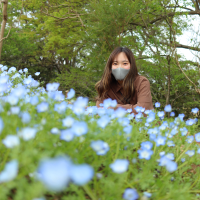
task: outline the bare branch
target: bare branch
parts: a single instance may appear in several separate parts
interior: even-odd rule
[[[10,33],[12,26],[11,26],[7,35],[7,36],[1,39],[0,42],[4,40],[5,39],[7,39]]]

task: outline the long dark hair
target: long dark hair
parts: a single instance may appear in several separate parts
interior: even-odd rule
[[[125,100],[129,101],[132,99],[135,91],[134,82],[136,78],[137,75],[138,77],[138,71],[136,65],[135,59],[133,54],[131,50],[126,47],[117,47],[110,55],[104,70],[103,76],[102,76],[101,80],[96,83],[95,88],[96,89],[98,93],[98,98],[97,96],[96,100],[100,100],[105,99],[106,95],[110,88],[111,84],[111,83],[116,82],[116,80],[112,74],[112,64],[115,58],[119,53],[124,52],[126,55],[130,63],[130,70],[129,72],[123,81],[123,91],[124,91],[123,95]]]

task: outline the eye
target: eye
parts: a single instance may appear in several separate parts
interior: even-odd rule
[[[129,63],[124,63],[124,65],[127,65]]]
[[[117,63],[113,63],[113,65],[117,65]]]

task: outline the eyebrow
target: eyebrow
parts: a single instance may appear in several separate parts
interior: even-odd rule
[[[124,60],[121,62],[128,62],[128,60]],[[119,62],[117,61],[112,61],[115,62]]]

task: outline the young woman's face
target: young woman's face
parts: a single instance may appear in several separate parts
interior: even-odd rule
[[[123,52],[119,53],[114,59],[114,60],[112,64],[112,69],[116,69],[120,67],[126,69],[130,69],[130,63],[125,53]]]

